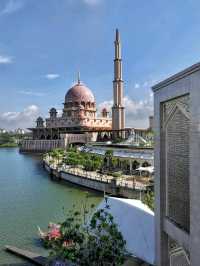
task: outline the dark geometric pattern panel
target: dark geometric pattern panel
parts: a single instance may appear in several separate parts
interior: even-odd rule
[[[164,110],[165,112],[164,123],[166,155],[165,159],[166,171],[165,182],[166,180],[166,215],[173,221],[178,225],[185,230],[189,232],[190,228],[190,208],[189,185],[189,138],[190,120],[188,115],[189,111],[188,104],[188,96],[184,96],[174,100],[170,104],[170,102],[165,103]]]

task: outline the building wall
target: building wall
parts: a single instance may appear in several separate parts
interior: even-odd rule
[[[23,152],[44,152],[52,150],[58,148],[65,148],[66,146],[65,141],[63,140],[22,140],[20,144],[20,151]]]
[[[52,150],[57,148],[61,148],[66,149],[70,144],[83,143],[83,144],[87,143],[91,141],[95,141],[95,137],[96,137],[95,133],[87,133],[83,134],[61,134],[61,139],[53,140],[25,140],[21,141],[20,151],[23,152],[43,152]]]
[[[156,265],[161,266],[170,266],[189,265],[188,261],[190,256],[190,265],[195,266],[199,266],[200,256],[200,196],[199,192],[200,182],[200,168],[199,164],[200,154],[200,136],[199,132],[200,118],[200,109],[199,105],[200,93],[200,63],[183,71],[163,82],[153,87],[154,93],[155,159],[155,192],[156,244]]]
[[[106,128],[111,129],[112,125],[112,123],[111,118],[107,117],[88,118],[81,118],[81,119],[77,117],[78,118],[66,118],[58,117],[53,119],[49,118],[46,119],[46,127],[48,128],[52,128],[61,127],[59,128],[66,127],[73,127],[77,126],[88,127],[95,127],[99,128],[103,127]]]

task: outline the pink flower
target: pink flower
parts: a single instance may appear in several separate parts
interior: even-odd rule
[[[55,228],[53,228],[49,233],[48,235],[50,240],[52,239],[56,239],[61,237],[61,234],[59,229]]]

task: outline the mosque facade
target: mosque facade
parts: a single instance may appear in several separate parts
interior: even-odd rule
[[[21,151],[45,151],[60,147],[64,148],[71,143],[84,143],[100,141],[111,141],[115,139],[127,139],[133,132],[133,128],[125,128],[125,111],[123,91],[122,67],[121,44],[120,35],[118,30],[116,30],[116,35],[114,43],[115,48],[114,69],[113,92],[113,101],[112,113],[111,115],[105,107],[97,113],[96,101],[93,93],[80,79],[80,73],[75,85],[66,92],[63,109],[60,116],[55,108],[50,109],[48,118],[44,119],[40,116],[36,121],[36,126],[28,129],[32,132],[32,139],[23,141],[21,144]]]
[[[58,113],[55,108],[51,108],[49,113],[49,117],[44,121],[42,117],[38,117],[35,128],[29,128],[33,133],[33,139],[38,140],[53,140],[60,139],[60,135],[67,133],[75,134],[79,133],[92,132],[107,131],[112,129],[112,121],[106,108],[103,108],[100,115],[97,115],[96,101],[94,96],[91,90],[85,85],[81,82],[78,76],[78,81],[73,87],[69,89],[65,96],[64,106],[62,111],[62,115],[58,117]]]
[[[58,112],[55,108],[51,108],[49,112],[49,117],[44,120],[42,117],[38,117],[36,123],[36,127],[30,129],[33,135],[33,140],[56,140],[61,138],[61,134],[71,134],[90,133],[93,139],[98,137],[107,139],[111,139],[114,137],[113,132],[123,131],[125,128],[125,108],[123,104],[123,90],[122,69],[121,46],[119,31],[116,29],[115,48],[114,70],[113,93],[113,100],[112,115],[110,115],[107,109],[103,108],[99,114],[97,114],[96,100],[92,91],[84,83],[80,81],[80,75],[79,73],[77,83],[71,88],[67,92],[65,96],[64,105],[61,116],[58,116]]]

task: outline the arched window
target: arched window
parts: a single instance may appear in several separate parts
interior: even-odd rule
[[[42,134],[40,138],[41,140],[45,139],[45,135]]]
[[[46,139],[49,140],[51,139],[51,136],[49,135],[48,134]]]
[[[54,141],[56,139],[58,139],[58,135],[56,133],[53,137]]]

